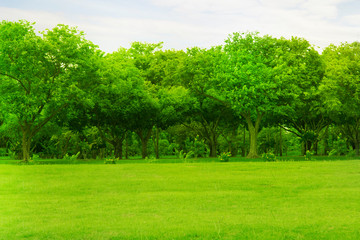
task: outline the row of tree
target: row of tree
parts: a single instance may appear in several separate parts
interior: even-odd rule
[[[159,147],[165,129],[168,140],[172,141],[186,128],[198,142],[203,142],[210,157],[217,156],[219,137],[229,143],[229,150],[236,152],[232,142],[241,134],[245,139],[245,128],[249,135],[248,158],[258,157],[258,135],[261,129],[275,127],[280,130],[277,134],[293,133],[301,141],[303,154],[308,150],[317,151],[318,143],[329,135],[329,126],[335,126],[359,155],[360,99],[360,43],[345,43],[338,46],[330,45],[320,54],[304,39],[294,37],[290,39],[261,36],[257,33],[232,33],[223,45],[205,49],[195,47],[187,50],[162,50],[162,43],[154,44],[134,42],[129,49],[122,48],[110,54],[106,54],[85,38],[83,32],[65,25],[60,25],[41,33],[36,33],[32,24],[26,21],[1,21],[0,28],[0,132],[1,145],[21,143],[21,156],[24,161],[30,160],[32,149],[32,140],[37,137],[37,145],[44,145],[57,135],[50,130],[61,129],[63,136],[82,131],[94,132],[98,139],[93,145],[110,145],[116,157],[122,157],[124,142],[133,141],[135,133],[141,145],[141,154],[144,159],[148,154],[148,143],[151,138],[155,156],[159,157]],[[67,153],[66,139],[61,154]],[[277,145],[282,153],[281,140]],[[80,137],[78,141],[86,141]]]

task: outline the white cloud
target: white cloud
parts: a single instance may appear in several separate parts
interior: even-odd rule
[[[359,40],[360,15],[347,15],[339,12],[339,4],[352,1],[350,0],[218,0],[143,0],[141,6],[134,0],[122,5],[123,2],[106,0],[102,1],[93,0],[89,1],[82,0],[76,1],[72,4],[68,0],[64,0],[71,8],[68,12],[64,10],[60,11],[55,10],[51,12],[43,11],[34,11],[0,7],[0,15],[2,19],[13,20],[24,19],[37,22],[36,28],[40,29],[51,28],[60,23],[76,26],[87,33],[87,38],[100,46],[103,51],[112,52],[121,46],[128,47],[131,42],[136,41],[158,42],[163,41],[167,48],[183,49],[194,46],[207,47],[223,43],[229,34],[238,31],[258,31],[262,34],[267,34],[277,37],[282,36],[286,37],[295,36],[304,37],[313,44],[325,47],[331,43],[337,44],[341,42]]]
[[[33,11],[24,10],[13,8],[0,7],[0,15],[2,20],[15,21],[22,20],[26,20],[30,22],[36,22],[36,29],[40,30],[44,30],[48,28],[52,28],[61,23],[61,24],[65,24],[69,25],[76,26],[75,23],[66,18],[63,13],[59,12],[55,12]]]
[[[343,20],[348,24],[354,26],[359,26],[360,22],[360,14],[356,14],[358,15],[350,15],[343,17]],[[357,31],[360,32],[360,29]]]

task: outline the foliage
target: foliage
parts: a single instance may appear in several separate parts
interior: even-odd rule
[[[218,152],[229,151],[235,156],[241,146],[243,154],[248,153],[248,157],[255,158],[262,152],[274,151],[275,155],[281,155],[286,148],[297,152],[301,147],[303,156],[310,150],[317,156],[319,149],[331,155],[360,155],[360,58],[360,42],[328,46],[321,55],[306,39],[294,37],[290,39],[262,36],[258,33],[233,33],[225,40],[224,45],[205,48],[194,47],[186,50],[162,50],[162,43],[150,43],[134,42],[129,49],[120,47],[117,51],[105,55],[76,28],[60,24],[43,32],[35,32],[34,23],[22,21],[1,21],[0,29],[0,148],[5,148],[11,158],[31,161],[37,155],[43,158],[71,158],[74,153],[80,152],[79,159],[102,159],[113,154],[115,158],[129,157],[141,154],[142,159],[153,153],[156,158],[183,150],[180,156],[185,161],[187,157],[216,157]],[[238,131],[243,124],[243,132]],[[332,125],[336,130],[331,132]]]
[[[186,162],[190,160],[194,155],[194,152],[190,151],[186,153],[182,150],[180,150],[178,154],[179,158],[181,162]]]
[[[120,159],[113,157],[108,157],[110,158],[105,158],[104,163],[107,164],[116,164],[116,160],[117,161]]]
[[[194,157],[205,157],[207,154],[208,150],[204,140],[202,138],[201,140],[198,134],[192,141],[191,138],[187,138],[185,142],[185,146],[187,150],[193,152]]]
[[[22,157],[25,161],[29,161],[31,142],[34,136],[52,119],[61,111],[74,101],[79,101],[91,103],[87,101],[87,91],[94,88],[94,84],[98,81],[97,72],[99,67],[98,60],[102,55],[95,45],[84,38],[84,33],[65,25],[59,25],[38,35],[30,22],[22,21],[14,22],[2,21],[0,25],[0,72],[1,79],[0,90],[1,99],[0,104],[2,113],[16,116],[18,128],[22,135]]]
[[[229,162],[231,155],[231,153],[229,152],[224,152],[222,153],[218,156],[218,157],[221,163],[222,162]]]
[[[262,159],[267,162],[273,162],[277,161],[276,155],[271,151],[270,151],[266,153],[263,153],[262,155]]]
[[[343,138],[341,134],[339,134],[333,142],[333,149],[329,152],[329,156],[335,156],[346,155],[344,154],[348,153],[348,148],[346,143],[346,139]]]
[[[156,163],[160,161],[154,157],[150,156],[152,157],[146,157],[145,160],[146,162],[151,163]]]
[[[360,142],[360,90],[360,42],[354,42],[352,43],[344,43],[338,46],[331,45],[323,51],[323,57],[326,63],[325,77],[320,88],[321,95],[326,105],[326,110],[331,116],[334,121],[344,129],[343,133],[353,145],[353,148],[359,156]]]
[[[305,161],[311,161],[313,158],[313,154],[314,156],[313,152],[312,152],[308,150],[307,149],[305,156]]]
[[[70,163],[75,163],[78,158],[80,154],[80,152],[77,153],[73,155],[69,155],[67,152],[63,158],[64,160]]]
[[[215,88],[208,94],[219,99],[232,108],[239,117],[243,117],[247,124],[250,135],[250,150],[248,155],[249,159],[258,157],[257,144],[257,136],[260,129],[262,120],[265,115],[276,111],[277,107],[283,105],[282,90],[284,84],[275,77],[275,67],[277,63],[277,59],[279,46],[279,41],[271,36],[261,36],[257,33],[232,33],[225,42],[222,54],[218,64],[214,71],[215,78],[211,78]]]

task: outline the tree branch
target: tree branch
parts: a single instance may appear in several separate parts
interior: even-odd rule
[[[3,75],[13,79],[17,81],[22,87],[26,92],[27,94],[31,93],[29,91],[21,81],[21,80],[18,79],[10,75],[0,72],[0,75]]]

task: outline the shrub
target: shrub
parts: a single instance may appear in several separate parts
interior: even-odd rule
[[[355,157],[356,155],[356,150],[351,150],[345,155],[348,157]]]
[[[192,151],[187,152],[189,153],[185,153],[182,149],[179,153],[179,158],[181,161],[186,162],[191,158],[194,156],[194,152]]]
[[[313,156],[313,153],[311,151],[307,150],[305,156],[305,160],[307,161],[311,161]]]
[[[105,164],[116,164],[116,161],[119,160],[119,159],[112,157],[108,158],[107,157],[104,161]]]
[[[343,138],[341,134],[340,133],[334,141],[333,144],[333,149],[330,151],[329,156],[334,156],[337,155],[337,156],[344,155],[348,152],[348,148],[346,143],[346,139]],[[330,154],[331,152],[331,155]]]
[[[273,162],[277,161],[277,159],[274,153],[270,151],[269,152],[262,154],[262,159],[265,161],[269,162]]]
[[[77,152],[79,153],[69,156],[71,155],[65,154],[65,157],[64,155],[63,159],[68,161],[70,163],[74,163],[80,154],[80,152]]]
[[[220,154],[218,158],[219,158],[220,162],[229,162],[231,155],[231,153],[229,152],[224,152]]]
[[[192,142],[190,139],[191,138],[187,138],[185,142],[186,149],[193,152],[193,156],[197,158],[198,157],[205,157],[207,153],[207,146],[202,138],[201,140],[198,135],[197,135]]]
[[[145,161],[149,163],[154,163],[158,162],[158,159],[154,158],[156,157],[152,157],[148,158],[150,157],[145,157]]]

